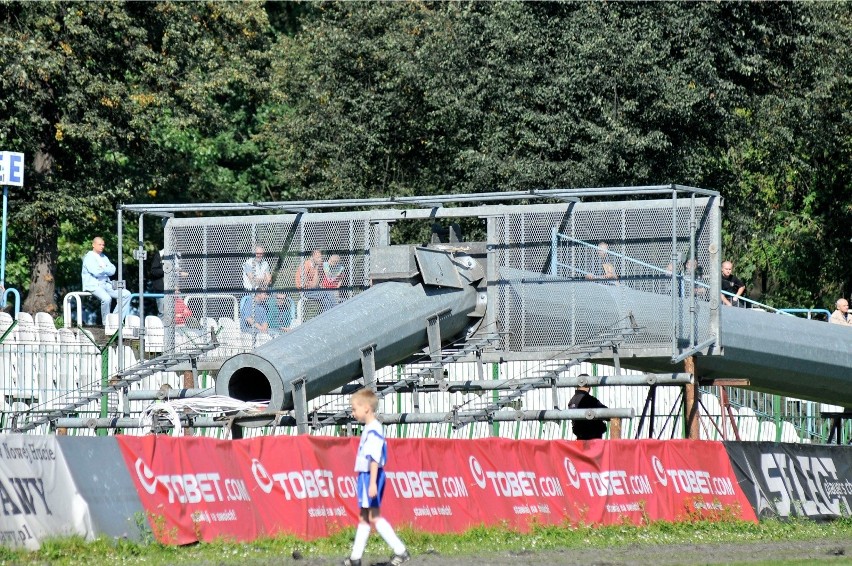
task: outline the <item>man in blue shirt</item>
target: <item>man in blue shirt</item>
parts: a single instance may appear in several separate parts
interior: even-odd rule
[[[241,322],[241,330],[252,334],[267,333],[269,328],[267,304],[268,294],[265,290],[255,292],[257,293],[251,298],[247,296],[242,305],[240,314]]]
[[[92,241],[92,250],[87,253],[83,259],[81,276],[83,290],[91,293],[101,301],[102,324],[105,324],[113,298],[118,301],[115,308],[112,312],[117,313],[121,307],[122,315],[122,320],[127,316],[130,306],[130,293],[125,289],[113,289],[110,279],[116,272],[116,268],[103,252],[105,245],[103,238],[95,237]]]

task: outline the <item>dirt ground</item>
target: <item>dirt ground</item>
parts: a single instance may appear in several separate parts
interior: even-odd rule
[[[505,552],[490,554],[448,556],[430,553],[413,556],[410,565],[449,566],[486,564],[490,566],[545,565],[607,566],[634,565],[649,565],[746,564],[752,562],[778,562],[797,560],[811,564],[852,564],[852,540],[820,540],[816,541],[781,541],[777,542],[661,545],[634,545],[605,549],[592,548],[588,549],[538,552],[532,551]],[[316,566],[341,563],[338,561],[313,558],[295,560],[291,558],[284,564],[297,564],[301,566]],[[386,563],[387,557],[364,556],[363,565],[377,566]]]

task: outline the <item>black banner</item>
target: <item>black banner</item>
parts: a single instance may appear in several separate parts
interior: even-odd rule
[[[785,444],[765,442],[724,442],[725,446],[741,487],[752,505],[758,519],[800,517],[821,520],[852,516],[852,446]]]

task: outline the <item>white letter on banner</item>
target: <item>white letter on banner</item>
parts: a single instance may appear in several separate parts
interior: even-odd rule
[[[22,187],[24,182],[24,154],[12,152],[0,152],[0,185],[9,185]]]
[[[784,481],[778,473],[779,468],[772,454],[761,454],[761,468],[769,490],[774,493],[778,493],[779,497],[776,501],[775,506],[780,517],[788,517],[790,513],[790,499]]]

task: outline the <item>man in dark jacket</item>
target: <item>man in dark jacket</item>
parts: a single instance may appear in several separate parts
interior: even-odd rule
[[[151,292],[161,294],[164,292],[164,273],[162,259],[162,251],[157,251],[153,252],[149,270],[149,279],[151,286]],[[158,309],[158,314],[163,315],[163,298],[157,298],[156,301]]]
[[[605,433],[607,429],[606,425],[603,420],[596,420],[583,419],[572,421],[572,429],[576,437],[580,440],[601,439]],[[607,408],[607,406],[603,404],[595,397],[591,395],[589,386],[581,386],[576,388],[574,396],[569,400],[568,409],[584,409]]]

